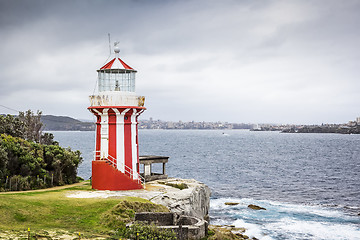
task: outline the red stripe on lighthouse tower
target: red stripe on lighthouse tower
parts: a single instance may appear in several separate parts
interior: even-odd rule
[[[96,135],[95,146],[95,150],[96,152],[100,152],[101,146],[101,116],[97,114],[96,115],[97,120],[96,123]],[[100,160],[100,155],[97,156],[95,153],[95,158],[96,160]]]
[[[131,132],[131,125],[132,125],[131,121],[131,117],[133,110],[134,109],[131,109],[125,114],[124,119],[124,139],[126,139],[124,146],[125,152],[124,151],[125,162],[125,166],[131,169],[132,171],[132,151]]]
[[[140,174],[139,153],[139,140],[138,136],[139,132],[138,123],[138,118],[141,113],[145,111],[145,109],[138,109],[138,111],[135,116],[135,124],[136,122],[135,129],[135,136],[136,152],[137,156],[136,157],[136,164],[135,168],[134,168],[137,173]]]
[[[136,141],[136,137],[137,132],[136,129],[137,125],[136,118],[136,114],[137,110],[135,109],[133,109],[133,113],[131,116],[131,135],[132,153],[132,165],[131,167],[134,172],[137,172],[138,155],[137,151],[138,147]],[[134,179],[136,178],[137,180],[137,174],[134,174]]]

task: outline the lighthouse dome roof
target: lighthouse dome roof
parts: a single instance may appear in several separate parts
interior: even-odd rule
[[[114,58],[100,68],[100,70],[130,70],[132,72],[137,72],[133,68],[128,65],[118,57],[116,57]]]

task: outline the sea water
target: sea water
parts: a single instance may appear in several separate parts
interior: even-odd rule
[[[140,155],[162,155],[170,157],[167,167],[167,172],[170,177],[193,178],[203,182],[211,188],[212,192],[210,207],[211,224],[224,224],[247,228],[246,235],[260,239],[360,239],[360,180],[360,135],[320,134],[287,134],[276,132],[252,132],[245,130],[139,130],[139,145]],[[54,132],[55,138],[62,146],[80,150],[84,159],[79,169],[79,175],[87,180],[91,175],[91,163],[95,140],[94,132]],[[266,208],[266,210],[253,210],[247,207],[250,203]],[[239,205],[225,205],[225,202],[233,202]]]

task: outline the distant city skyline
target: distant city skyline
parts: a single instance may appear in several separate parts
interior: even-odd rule
[[[202,121],[198,122],[194,121],[165,121],[157,119],[140,119],[138,127],[140,129],[221,129],[225,130],[238,129],[250,129],[256,131],[282,131],[284,130],[293,132],[300,131],[335,132],[340,133],[360,133],[360,116],[355,121],[351,120],[346,123],[324,123],[319,125],[315,124],[284,124],[262,123],[245,123],[223,122],[210,122]],[[45,131],[95,131],[95,123],[87,121],[81,123],[80,119],[76,119],[66,116],[43,115],[41,118]],[[352,128],[351,132],[348,131]]]
[[[108,36],[110,32],[112,42],[119,41],[120,57],[129,65],[137,70],[136,93],[146,97],[145,104],[146,110],[140,119],[161,119],[165,121],[192,121],[250,123],[305,124],[342,123],[359,118],[360,60],[360,30],[358,26],[360,19],[360,2],[351,0],[343,2],[334,0],[286,1],[267,0],[253,1],[194,1],[112,1],[56,1],[26,0],[12,1],[0,0],[0,32],[2,39],[0,50],[0,113],[14,113],[14,111],[41,110],[44,114],[69,116],[79,119],[93,119],[87,108],[89,104],[88,96],[94,93],[98,70],[109,56]]]

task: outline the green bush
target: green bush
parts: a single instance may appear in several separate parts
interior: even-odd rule
[[[5,134],[0,134],[0,189],[9,190],[23,190],[36,189],[54,186],[74,183],[78,181],[77,176],[77,168],[82,160],[80,151],[73,151],[69,148],[65,149],[57,145],[45,145],[25,140],[21,138]]]

